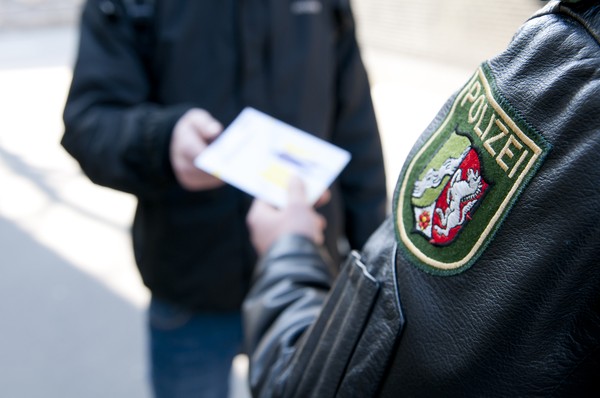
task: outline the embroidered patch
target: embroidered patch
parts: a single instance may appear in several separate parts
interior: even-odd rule
[[[429,272],[445,275],[452,275],[468,269],[484,250],[524,187],[535,173],[550,148],[544,138],[523,121],[497,92],[488,65],[484,64],[476,72],[454,101],[442,124],[408,162],[395,190],[394,201],[394,214],[397,239],[417,265]]]

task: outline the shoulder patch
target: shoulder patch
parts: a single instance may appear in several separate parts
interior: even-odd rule
[[[536,172],[550,148],[545,139],[523,120],[499,94],[487,64],[483,64],[456,97],[448,113],[440,126],[406,164],[395,190],[393,203],[396,237],[401,246],[416,265],[428,272],[443,275],[457,274],[469,268],[485,248],[525,186]]]

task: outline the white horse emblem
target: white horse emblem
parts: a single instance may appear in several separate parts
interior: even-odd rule
[[[462,180],[462,169],[458,169],[454,174],[451,180],[446,196],[447,209],[443,210],[437,207],[435,211],[439,218],[441,225],[434,225],[434,229],[439,235],[448,236],[451,229],[464,224],[470,210],[475,206],[478,201],[478,195],[481,193],[482,185],[481,177],[478,171],[471,169],[467,169],[467,178]]]

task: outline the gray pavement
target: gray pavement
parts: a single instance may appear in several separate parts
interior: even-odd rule
[[[76,38],[73,28],[62,27],[19,31],[1,31],[0,37],[0,253],[0,396],[9,398],[148,397],[145,363],[144,305],[148,295],[137,278],[129,250],[127,231],[133,202],[128,196],[92,185],[81,174],[75,164],[58,145],[62,129],[61,112],[67,89]]]
[[[75,29],[71,24],[54,27],[0,30],[0,318],[0,396],[8,398],[74,398],[113,397],[144,398],[149,396],[146,374],[144,309],[149,295],[140,282],[131,254],[128,229],[132,216],[134,202],[131,196],[93,185],[81,174],[76,164],[59,146],[62,129],[61,114],[68,86],[77,38]],[[365,49],[365,59],[373,84],[373,95],[382,133],[390,189],[415,138],[426,126],[448,96],[466,80],[472,71]],[[235,366],[234,398],[245,397],[243,386],[244,357]]]

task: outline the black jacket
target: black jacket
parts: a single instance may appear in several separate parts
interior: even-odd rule
[[[305,238],[290,235],[278,241],[259,265],[255,282],[244,306],[247,345],[251,356],[250,381],[256,397],[444,397],[579,397],[600,395],[600,221],[600,4],[586,1],[572,6],[553,1],[521,27],[506,50],[484,64],[441,111],[415,145],[399,177],[394,199],[394,213],[372,236],[361,253],[353,253],[330,291],[331,279],[316,247]]]
[[[65,131],[62,144],[79,162],[86,175],[96,183],[133,194],[139,199],[133,227],[135,257],[145,283],[155,295],[194,309],[209,310],[227,310],[239,308],[255,262],[255,255],[248,240],[245,217],[251,199],[230,186],[203,192],[188,192],[177,185],[168,160],[168,146],[174,122],[190,107],[205,108],[226,127],[245,106],[251,106],[349,150],[354,158],[331,189],[335,200],[323,211],[328,218],[327,244],[335,257],[337,240],[346,236],[352,247],[359,247],[384,218],[387,204],[382,154],[367,78],[356,43],[354,25],[349,3],[343,0],[330,0],[318,2],[249,0],[189,1],[182,0],[146,1],[140,3],[155,4],[154,12],[148,14],[145,8],[133,7],[137,1],[88,0],[83,10],[79,51],[71,88],[64,112]]]

